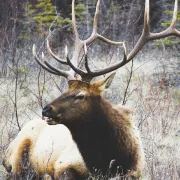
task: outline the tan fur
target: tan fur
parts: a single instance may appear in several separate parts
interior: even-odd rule
[[[71,167],[81,174],[85,176],[87,173],[87,169],[79,152],[76,145],[73,141],[70,133],[68,129],[64,125],[50,126],[44,121],[40,120],[32,120],[27,123],[22,129],[14,140],[10,144],[6,152],[5,157],[6,166],[11,165],[12,167],[12,172],[15,174],[20,174],[21,172],[22,157],[24,152],[28,152],[29,156],[29,160],[32,168],[41,176],[47,174],[52,175],[50,176],[55,177],[68,168]]]
[[[121,117],[122,118],[118,121],[114,121],[115,127],[118,127],[121,132],[122,139],[124,140],[124,148],[128,151],[134,152],[133,156],[134,160],[133,159],[134,164],[132,164],[132,167],[134,167],[134,170],[130,170],[129,174],[132,176],[137,177],[139,177],[138,178],[142,176],[142,170],[144,166],[144,152],[142,146],[142,144],[139,132],[133,121],[133,111],[127,107],[122,106],[118,105],[113,107],[115,111],[115,108],[118,112],[117,114],[119,118],[119,114]],[[110,109],[109,107],[107,114],[112,117],[117,115],[116,114],[114,110],[113,112],[111,108]],[[128,143],[129,139],[131,139],[131,144]],[[117,118],[113,118],[111,119],[115,119]]]

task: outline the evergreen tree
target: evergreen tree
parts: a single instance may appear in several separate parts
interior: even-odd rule
[[[28,26],[29,31],[32,31],[28,33],[30,33],[35,30],[36,34],[37,32],[40,37],[47,35],[48,29],[51,25],[52,25],[53,21],[57,21],[53,24],[53,26],[60,27],[71,22],[71,20],[67,18],[64,18],[57,13],[56,10],[55,5],[54,7],[51,1],[52,0],[38,0],[37,4],[34,6],[29,2],[26,3],[25,8],[26,13],[25,14],[26,21],[23,23],[27,26]]]
[[[58,28],[66,27],[67,25],[67,30],[70,30],[71,28],[71,18],[70,13],[68,17],[63,17],[63,15],[57,12],[57,11],[56,7],[52,4],[51,0],[38,0],[36,4],[34,6],[32,3],[28,2],[25,4],[25,21],[22,23],[25,25],[25,29],[23,35],[22,33],[22,38],[29,38],[29,36],[34,34],[35,32],[37,36],[38,35],[39,38],[42,38],[47,37],[49,27],[50,28],[51,27],[50,31],[51,30]],[[84,20],[83,16],[83,12],[85,12],[85,6],[79,0],[79,2],[75,7],[75,9],[77,21],[81,21]]]

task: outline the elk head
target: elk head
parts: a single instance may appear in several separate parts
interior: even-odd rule
[[[136,55],[148,41],[162,38],[173,35],[180,37],[180,32],[177,30],[175,25],[176,23],[178,8],[178,0],[175,0],[175,3],[173,17],[171,25],[165,30],[161,32],[157,33],[150,33],[149,16],[149,0],[145,1],[144,28],[141,36],[139,40],[129,54],[127,54],[126,49],[124,42],[118,42],[112,41],[98,34],[97,29],[100,0],[97,1],[96,10],[94,18],[93,30],[91,36],[85,40],[81,40],[77,30],[74,9],[75,0],[72,0],[72,22],[73,30],[75,37],[75,50],[72,59],[69,58],[68,53],[67,46],[65,49],[66,61],[59,58],[54,54],[50,48],[48,40],[47,41],[47,48],[52,56],[59,62],[66,65],[69,65],[70,69],[69,71],[65,71],[61,69],[58,69],[45,60],[43,64],[37,55],[35,45],[33,47],[33,54],[38,64],[51,73],[57,75],[65,77],[68,81],[69,85],[69,89],[58,98],[43,108],[43,116],[49,117],[48,123],[52,124],[61,123],[65,124],[71,120],[78,120],[80,116],[85,116],[90,115],[91,110],[94,105],[99,102],[101,92],[104,88],[108,88],[115,74],[114,73],[108,77],[103,80],[97,82],[91,83],[90,82],[93,78],[114,71],[123,66],[132,60]],[[87,52],[87,46],[93,43],[97,39],[99,39],[106,43],[113,45],[123,45],[124,51],[123,57],[121,61],[111,65],[106,68],[98,70],[91,70],[88,63]],[[84,49],[84,63],[86,71],[78,68],[78,59],[80,54]],[[77,79],[78,76],[81,79]]]
[[[46,121],[50,124],[62,123],[67,125],[69,122],[71,123],[84,118],[89,119],[84,117],[90,117],[92,113],[94,106],[94,104],[100,104],[101,97],[100,99],[100,97],[101,93],[104,89],[109,87],[115,75],[115,73],[114,73],[102,80],[97,82],[89,83],[78,80],[71,80],[67,83],[69,83],[69,89],[59,97],[49,104],[44,107],[42,113],[42,115],[50,118]]]

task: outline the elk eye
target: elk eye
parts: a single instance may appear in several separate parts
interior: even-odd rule
[[[79,99],[77,100],[83,100],[85,96],[82,94],[78,95],[75,97],[75,100]]]
[[[75,97],[75,102],[73,103],[77,103],[85,98],[85,95],[84,94],[80,94]]]

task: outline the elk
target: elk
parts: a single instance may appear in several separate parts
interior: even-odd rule
[[[103,90],[109,87],[115,75],[114,72],[104,79],[94,82],[89,82],[95,77],[109,73],[120,68],[132,60],[136,55],[148,41],[167,37],[172,35],[180,37],[180,33],[176,28],[176,23],[178,8],[178,0],[175,0],[175,3],[173,17],[171,25],[164,31],[157,33],[150,33],[149,16],[149,0],[145,0],[144,27],[141,37],[128,55],[124,42],[118,42],[112,41],[102,36],[97,32],[98,16],[99,12],[100,0],[97,1],[96,9],[94,17],[93,31],[90,37],[84,40],[80,39],[77,29],[74,8],[75,0],[72,0],[72,23],[75,40],[75,50],[71,60],[69,57],[67,47],[65,49],[66,61],[60,58],[52,52],[49,45],[49,41],[47,39],[47,48],[49,52],[57,61],[70,67],[70,71],[64,71],[53,66],[42,57],[44,64],[37,55],[35,45],[33,47],[33,54],[38,64],[50,73],[65,77],[68,81],[69,89],[66,91],[59,97],[44,107],[41,114],[49,119],[45,120],[49,123],[57,124],[61,123],[68,127],[71,132],[72,136],[75,141],[90,172],[92,172],[96,169],[101,171],[104,175],[108,172],[110,172],[111,176],[129,174],[130,176],[139,178],[142,174],[144,158],[143,150],[139,134],[132,120],[131,113],[123,108],[118,109],[100,95],[103,91]],[[123,45],[124,53],[122,60],[105,68],[98,70],[92,70],[89,65],[87,54],[87,47],[97,39],[101,40],[104,42],[111,45]],[[84,62],[85,70],[78,67],[78,60],[82,51],[84,52]]]
[[[28,121],[18,134],[14,140],[10,143],[5,153],[3,164],[9,174],[15,179],[21,180],[22,179],[31,179],[56,180],[64,179],[65,175],[67,179],[84,179],[88,172],[84,162],[75,143],[72,138],[71,134],[67,127],[61,124],[57,126],[49,126],[46,122],[39,119],[33,119],[35,120]],[[66,172],[66,174],[63,173]]]

